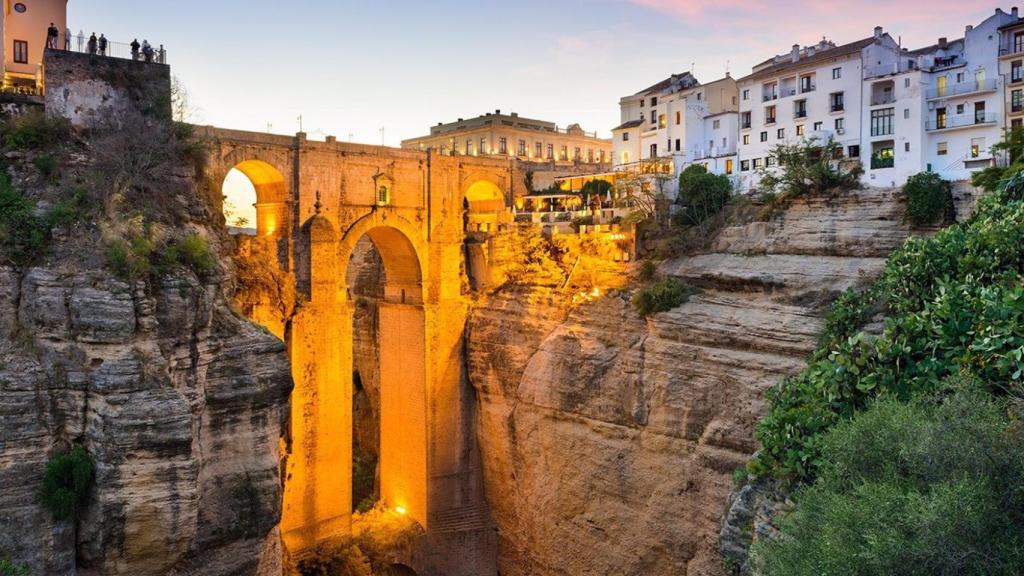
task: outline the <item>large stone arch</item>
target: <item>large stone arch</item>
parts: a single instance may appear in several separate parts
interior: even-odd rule
[[[343,266],[347,265],[359,241],[365,236],[373,242],[383,260],[386,280],[385,285],[385,301],[393,303],[423,304],[428,298],[426,279],[428,275],[428,247],[422,239],[422,228],[385,208],[379,208],[372,211],[349,226],[339,244],[338,260]],[[342,274],[341,278],[344,299],[350,299],[349,291]]]
[[[289,211],[290,189],[287,170],[278,159],[261,159],[262,154],[254,154],[243,149],[235,149],[233,152],[223,157],[212,177],[217,186],[221,188],[229,172],[234,169],[242,173],[253,185],[256,195],[256,222],[257,236],[264,237],[284,238],[288,236],[289,225],[291,220]]]

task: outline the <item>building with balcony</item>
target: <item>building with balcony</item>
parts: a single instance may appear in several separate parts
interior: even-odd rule
[[[699,163],[715,173],[730,175],[735,173],[738,117],[738,107],[736,81],[729,76],[702,85],[688,72],[673,76],[636,93],[620,99],[620,125],[613,129],[613,166],[617,171],[632,170],[641,174],[659,174],[676,176],[688,165]]]
[[[562,129],[552,122],[523,118],[516,113],[502,114],[500,110],[473,118],[438,124],[430,129],[430,135],[404,140],[401,144],[402,148],[434,151],[443,155],[494,156],[508,157],[526,161],[559,165],[583,164],[598,165],[609,163],[613,147],[610,140],[597,137],[596,133],[586,132],[577,123]]]
[[[880,27],[876,27],[872,36],[840,46],[825,39],[815,45],[804,47],[794,45],[790,53],[775,56],[755,66],[751,74],[738,80],[740,133],[738,151],[740,189],[748,190],[757,185],[759,169],[771,169],[774,161],[771,154],[774,146],[813,138],[819,141],[831,139],[840,146],[844,157],[860,158],[862,154],[862,116],[871,112],[869,99],[873,98],[878,107],[887,106],[895,95],[880,86],[878,94],[865,94],[862,85],[866,71],[895,70],[894,63],[901,50],[896,41]]]
[[[0,6],[0,34],[3,38],[0,48],[0,60],[3,66],[3,79],[2,88],[4,92],[23,94],[39,94],[43,87],[43,57],[47,44],[47,33],[51,22],[60,31],[56,47],[65,47],[67,24],[67,0],[40,0],[22,1],[4,0]]]
[[[1003,87],[1003,125],[1005,129],[1024,128],[1024,20],[1019,17],[1017,8],[1012,8],[1011,13],[1012,22],[999,27],[999,74]]]
[[[999,56],[1002,50],[1001,29],[1018,21],[1016,10],[1008,14],[997,8],[993,14],[977,25],[967,25],[963,38],[951,41],[940,38],[938,44],[910,52],[917,56],[924,90],[924,152],[920,169],[933,171],[950,180],[968,180],[973,172],[991,165],[995,160],[990,148],[1001,140],[1006,106],[1006,87],[1000,72],[1003,61],[1011,68],[1013,59]]]

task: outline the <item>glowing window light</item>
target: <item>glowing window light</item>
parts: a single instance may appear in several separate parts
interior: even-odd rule
[[[404,506],[398,505],[400,506],[396,506],[395,511],[400,515],[405,515],[407,514],[407,510]]]

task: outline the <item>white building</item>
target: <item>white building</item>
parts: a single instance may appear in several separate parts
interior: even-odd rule
[[[657,173],[678,175],[686,166],[696,163],[704,165],[712,172],[723,174],[734,174],[736,164],[737,112],[736,81],[729,76],[702,86],[689,72],[675,75],[632,95],[620,99],[621,124],[613,130],[613,164],[617,170],[636,170],[643,173]]]
[[[1013,8],[1011,14],[1012,22],[1000,28],[1000,51],[999,64],[1001,81],[1004,87],[1004,99],[1003,103],[1004,117],[1004,128],[1009,129],[1024,127],[1024,19],[1019,18],[1017,8]]]
[[[832,139],[840,146],[845,157],[860,158],[862,117],[866,109],[862,85],[865,63],[876,63],[898,54],[900,49],[895,40],[878,26],[871,37],[840,46],[824,39],[814,46],[802,47],[795,44],[789,54],[776,56],[755,66],[751,74],[738,80],[740,136],[738,155],[741,189],[750,190],[758,181],[757,169],[772,167],[771,151],[775,145],[813,138],[820,140]]]

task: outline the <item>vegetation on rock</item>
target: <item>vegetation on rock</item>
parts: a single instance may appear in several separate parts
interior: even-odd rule
[[[632,302],[637,311],[644,317],[673,309],[684,304],[693,293],[692,289],[674,277],[666,277],[650,284],[639,290],[633,297]]]
[[[94,476],[94,465],[92,459],[83,447],[77,446],[68,452],[54,456],[47,464],[40,493],[41,501],[57,520],[76,519],[86,501]]]
[[[0,576],[30,576],[30,572],[27,565],[20,564],[16,564],[8,558],[0,558]]]
[[[910,177],[904,186],[902,192],[907,202],[907,218],[914,226],[924,226],[934,224],[947,214],[951,210],[953,202],[952,191],[952,184],[933,172],[923,172]]]
[[[677,198],[677,203],[682,205],[681,209],[675,216],[675,220],[678,225],[689,226],[698,226],[702,225],[714,216],[720,213],[728,202],[732,193],[732,184],[727,176],[712,174],[702,165],[694,164],[683,170],[679,177],[679,192]]]
[[[761,168],[760,188],[764,192],[780,193],[789,198],[846,190],[856,188],[863,170],[860,163],[845,164],[841,161],[842,147],[831,139],[823,141],[815,138],[809,138],[794,144],[780,144],[773,147],[769,155],[777,165],[779,169]]]
[[[892,396],[877,400],[871,408],[822,437],[824,458],[817,481],[794,496],[799,507],[782,519],[780,537],[761,541],[752,549],[758,573],[764,576],[814,576],[825,574],[892,575],[929,575],[940,574],[1008,576],[1024,572],[1024,494],[1019,487],[1024,471],[1024,429],[1020,427],[1019,410],[1008,415],[1006,403],[998,401],[974,380],[955,378],[937,393],[921,396],[905,403]]]

